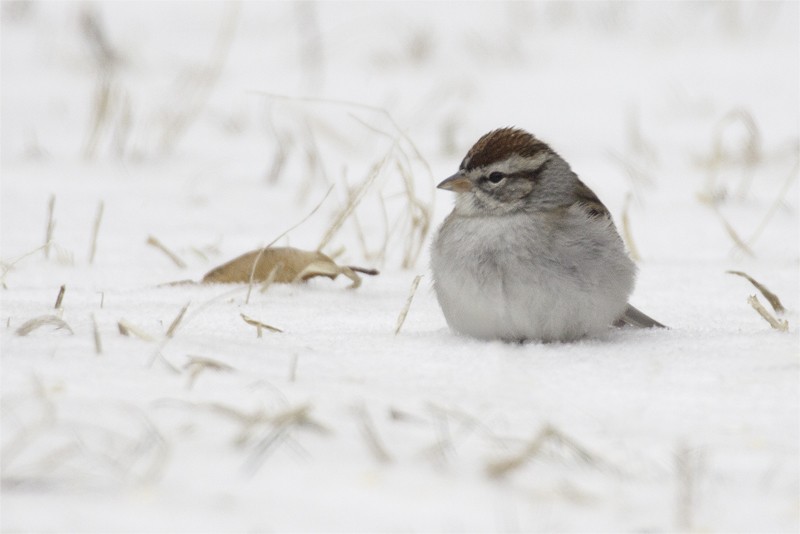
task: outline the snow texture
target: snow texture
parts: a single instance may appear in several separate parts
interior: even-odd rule
[[[2,531],[7,532],[528,531],[634,531],[796,532],[800,526],[798,149],[798,3],[294,3],[2,2],[2,311]],[[448,330],[432,292],[428,266],[431,232],[452,207],[452,195],[434,189],[482,133],[509,124],[528,129],[553,146],[607,205],[640,257],[632,304],[671,327],[667,330],[611,330],[600,338],[565,344],[508,344],[461,338]],[[248,290],[243,286],[161,285],[201,275],[238,254],[266,245],[310,212],[334,185],[317,212],[278,243],[313,251],[350,198],[361,202],[323,247],[341,263],[382,269],[353,291],[342,278]],[[789,332],[775,331],[746,302],[757,289],[726,270],[745,271],[782,298]],[[16,333],[29,319],[58,315],[73,332],[46,324],[24,336]],[[396,321],[416,275],[424,276],[398,335]],[[187,265],[183,269],[146,240],[153,235]],[[47,258],[43,246],[52,198],[54,224]],[[284,330],[258,333],[242,314]],[[91,263],[92,234],[101,202],[103,210]],[[149,336],[121,335],[120,321]],[[60,311],[53,308],[61,285],[66,286]],[[168,337],[171,324],[188,302],[186,313]],[[735,244],[726,223],[750,251]]]

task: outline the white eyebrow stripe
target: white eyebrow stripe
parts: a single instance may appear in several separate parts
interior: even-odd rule
[[[538,170],[549,158],[549,154],[545,153],[541,153],[534,156],[522,156],[515,154],[505,159],[480,167],[470,170],[469,174],[473,176],[478,176],[486,174],[488,172],[499,172],[508,175],[515,174],[524,171],[530,172]]]

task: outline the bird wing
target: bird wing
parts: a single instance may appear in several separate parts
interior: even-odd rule
[[[611,220],[611,215],[609,211],[592,190],[581,181],[578,179],[578,185],[575,190],[575,198],[574,203],[580,205],[591,217],[601,218]]]

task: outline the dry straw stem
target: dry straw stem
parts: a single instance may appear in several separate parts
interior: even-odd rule
[[[40,327],[48,325],[55,326],[57,330],[63,329],[67,330],[70,334],[74,334],[74,333],[70,326],[62,319],[54,315],[44,315],[29,320],[24,323],[14,332],[19,336],[25,336],[29,334]]]
[[[436,432],[436,440],[431,446],[425,447],[422,451],[422,456],[432,458],[441,464],[445,463],[449,454],[455,451],[458,441],[463,439],[477,431],[481,431],[482,437],[504,448],[506,443],[495,435],[492,429],[477,417],[459,409],[438,406],[430,403],[427,408],[431,412]],[[410,417],[406,413],[405,418]]]
[[[119,57],[110,44],[100,19],[96,11],[87,7],[82,10],[80,20],[80,28],[83,36],[93,53],[96,72],[96,84],[91,116],[89,134],[84,146],[84,157],[88,159],[93,157],[103,131],[110,126],[112,116],[119,103],[118,93],[114,79],[115,75],[114,71]]]
[[[93,336],[95,347],[95,351],[97,355],[101,355],[103,352],[101,338],[96,318],[94,314],[91,314],[91,318],[93,329]]]
[[[162,472],[168,458],[165,440],[145,414],[132,405],[116,405],[102,408],[99,412],[89,406],[66,418],[59,415],[52,402],[41,389],[35,393],[42,408],[33,412],[40,414],[31,420],[30,409],[14,413],[14,407],[4,404],[4,412],[11,411],[14,419],[20,423],[18,432],[4,440],[2,473],[4,485],[15,483],[33,483],[38,486],[51,481],[62,482],[65,473],[73,476],[76,482],[107,480],[107,475],[144,482],[154,482]],[[113,426],[106,426],[97,420],[97,414],[114,415]],[[44,442],[55,446],[42,447]]]
[[[50,248],[51,243],[55,226],[54,213],[55,202],[56,198],[55,195],[51,195],[48,204],[48,211],[46,229],[46,233],[43,248],[45,259],[49,258]]]
[[[378,462],[384,464],[389,463],[393,460],[378,435],[377,431],[366,407],[362,405],[355,408],[355,412],[360,424],[360,429],[368,448],[374,457]]]
[[[0,283],[3,289],[7,289],[8,287],[5,281],[7,274],[12,270],[15,265],[24,259],[31,256],[40,250],[42,250],[50,244],[48,243],[43,245],[8,262],[4,261],[0,261]]]
[[[658,160],[657,151],[653,143],[647,140],[642,132],[641,125],[641,118],[638,106],[631,106],[628,111],[626,123],[627,137],[629,148],[632,153],[639,157],[647,163],[653,164]]]
[[[308,97],[297,97],[284,95],[262,91],[253,91],[253,92],[274,100],[281,100],[310,103],[315,104],[332,105],[362,109],[384,116],[392,126],[397,133],[411,148],[419,162],[424,166],[432,181],[433,181],[433,174],[432,169],[408,134],[402,129],[390,113],[385,109],[380,107],[362,103],[343,100]]]
[[[154,236],[150,235],[147,239],[147,244],[152,246],[156,248],[162,252],[170,258],[175,264],[177,266],[182,269],[186,269],[187,265],[180,257],[169,249]]]
[[[284,267],[284,262],[278,262],[270,271],[268,275],[262,284],[259,290],[263,293],[266,292],[269,288],[274,282],[278,272]]]
[[[160,142],[160,146],[163,153],[171,152],[206,105],[214,87],[219,79],[230,50],[235,35],[242,4],[238,2],[233,2],[228,5],[228,13],[222,20],[213,50],[208,62],[194,72],[183,74],[177,81],[175,89],[172,94],[173,99],[165,105],[165,115]]]
[[[128,336],[132,335],[142,340],[150,342],[155,341],[155,338],[141,329],[135,325],[124,319],[120,319],[117,324],[119,331],[121,335]]]
[[[59,310],[63,309],[62,308],[62,303],[65,292],[65,285],[61,285],[55,302],[54,309]]]
[[[783,204],[784,200],[790,188],[800,173],[800,144],[798,144],[793,151],[795,158],[794,164],[791,170],[778,193],[775,200],[766,214],[747,241],[750,246],[754,245],[756,241],[760,236],[772,218]]]
[[[94,223],[91,243],[89,257],[89,264],[93,263],[96,254],[97,246],[97,241],[100,227],[104,211],[104,202],[100,200],[98,207]]]
[[[348,203],[336,218],[317,249],[321,250],[325,247],[360,202],[369,186],[373,183],[394,152],[398,153],[410,161],[402,145],[409,147],[414,159],[423,165],[433,187],[434,179],[430,166],[408,134],[402,130],[390,113],[383,108],[350,101],[312,98],[292,97],[270,93],[254,91],[274,100],[282,100],[312,104],[331,105],[364,110],[383,116],[391,126],[394,134],[384,132],[355,117],[358,122],[371,130],[387,136],[393,143],[383,160],[374,165],[354,195],[350,197]],[[411,219],[410,228],[403,265],[408,268],[416,261],[430,228],[430,220],[434,205],[428,206],[418,200],[413,191],[413,187],[409,187],[407,177],[411,175],[407,171],[403,176],[406,181],[406,190],[409,200],[409,212]]]
[[[404,323],[410,308],[412,302],[423,275],[416,275],[412,282],[408,296],[404,306],[401,310],[396,323],[394,334],[398,335]]]
[[[188,360],[183,368],[188,374],[188,379],[186,385],[187,389],[192,389],[198,377],[206,370],[218,372],[231,372],[235,370],[232,366],[220,361],[205,357],[197,356],[188,356]]]
[[[365,178],[357,188],[353,194],[349,196],[348,202],[339,213],[335,216],[331,225],[324,235],[317,247],[318,252],[323,250],[340,229],[363,199],[367,192],[374,183],[387,163],[393,149],[392,147],[381,160],[373,165]]]
[[[752,250],[739,235],[723,215],[717,206],[712,206],[714,212],[722,224],[727,234],[732,240],[737,248],[750,257],[754,259],[755,255]]]
[[[386,156],[393,155],[397,169],[403,181],[407,209],[402,212],[400,220],[408,220],[408,228],[402,265],[403,268],[410,268],[416,263],[430,229],[430,225],[433,209],[433,200],[429,206],[416,195],[414,182],[411,170],[411,159],[396,138],[389,133],[368,123],[355,115],[350,114],[351,117],[369,130],[384,136],[392,140],[393,144]],[[387,232],[380,258],[385,258],[385,253],[392,230],[388,230],[389,225],[383,195],[380,196]],[[408,140],[416,154],[420,158],[419,152],[413,144]],[[366,244],[362,245],[366,251]]]
[[[778,313],[784,313],[785,309],[777,295],[773,293],[763,285],[744,272],[738,271],[734,271],[728,270],[727,273],[742,277],[748,280],[753,286],[757,288],[768,301],[774,310]]]
[[[631,182],[635,187],[650,184],[652,184],[654,180],[647,170],[642,165],[632,161],[628,157],[611,152],[610,155],[615,162],[619,165],[628,176]]]
[[[632,194],[628,193],[625,198],[621,220],[624,240],[627,246],[631,258],[635,261],[641,261],[641,256],[636,246],[632,234],[629,213],[632,198]]]
[[[116,99],[114,96],[112,76],[109,72],[99,72],[97,79],[97,84],[93,101],[92,114],[90,122],[89,136],[86,141],[84,148],[84,158],[89,159],[94,157],[102,132],[110,120]]]
[[[258,255],[254,258],[251,270],[248,284],[248,288],[245,300],[245,304],[248,304],[253,286],[256,269],[259,263],[260,258],[264,254],[266,250],[285,236],[308,220],[318,211],[330,194],[334,186],[332,185],[316,206],[302,219],[286,230],[261,249]]]
[[[260,338],[262,337],[262,330],[266,329],[272,332],[281,333],[283,332],[283,330],[254,319],[248,316],[243,313],[239,313],[244,322],[252,326],[255,326],[257,331],[257,337]]]
[[[271,453],[282,443],[290,439],[291,430],[295,427],[304,426],[310,426],[320,431],[327,432],[326,428],[309,417],[311,405],[301,405],[289,409],[282,413],[270,417],[269,422],[273,425],[256,445],[251,455],[245,463],[244,467],[251,475],[255,474]],[[304,456],[308,454],[297,445],[294,450],[301,450]]]
[[[758,127],[751,113],[744,109],[733,109],[724,115],[715,125],[712,137],[712,146],[709,156],[701,163],[708,169],[705,190],[698,195],[702,201],[713,205],[718,203],[726,197],[726,190],[718,185],[718,170],[727,164],[738,164],[742,166],[742,176],[738,195],[742,198],[747,194],[756,165],[762,160],[761,137]],[[724,146],[725,133],[738,123],[744,127],[747,137],[738,154],[733,154],[726,150]]]
[[[181,322],[191,302],[187,302],[172,322],[169,327],[165,335],[166,338],[169,339],[173,338],[174,334]]]
[[[755,295],[748,296],[748,303],[769,323],[772,328],[782,332],[788,332],[788,321],[784,319],[777,319],[767,310],[763,306]]]
[[[573,440],[551,425],[546,425],[525,447],[522,451],[508,458],[488,463],[486,469],[487,474],[494,478],[500,478],[518,469],[538,455],[546,444],[553,442],[566,447],[586,463],[594,465],[600,463],[599,459]]]
[[[410,268],[415,264],[421,252],[427,236],[430,230],[432,207],[425,204],[417,197],[414,184],[413,178],[408,168],[403,164],[401,160],[397,160],[397,166],[403,181],[407,198],[407,204],[409,208],[410,224],[410,230],[407,234],[406,248],[402,264],[402,268]]]

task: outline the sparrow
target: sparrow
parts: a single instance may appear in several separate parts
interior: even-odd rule
[[[636,269],[606,207],[551,147],[528,132],[515,128],[501,128],[485,134],[469,150],[456,173],[438,184],[438,188],[456,193],[454,208],[439,228],[431,247],[431,267],[435,294],[449,327],[457,333],[477,338],[510,341],[566,342],[601,335],[612,326],[665,327],[628,303],[635,281]]]

